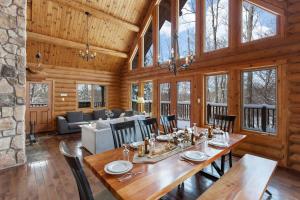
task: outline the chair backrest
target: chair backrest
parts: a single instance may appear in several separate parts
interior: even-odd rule
[[[123,144],[127,144],[132,142],[137,141],[136,133],[135,122],[133,119],[132,121],[122,122],[120,123],[110,124],[114,142],[114,147],[117,148],[123,147],[122,146]]]
[[[213,126],[215,129],[217,125],[218,126],[219,126],[221,130],[225,131],[226,132],[232,133],[234,129],[234,124],[236,116],[230,115],[214,115]]]
[[[155,118],[147,118],[149,119],[142,120],[138,120],[139,125],[141,132],[143,140],[145,140],[146,137],[150,138],[151,137],[151,133],[153,133],[157,134],[159,128],[158,126],[157,119]]]
[[[161,120],[163,124],[164,131],[167,135],[167,133],[171,133],[173,132],[173,128],[177,128],[177,123],[176,116],[174,115],[171,115],[167,116],[161,116]]]
[[[63,155],[69,166],[70,167],[76,181],[77,186],[78,188],[80,199],[81,200],[91,200],[95,199],[93,197],[92,191],[89,184],[79,160],[78,157],[75,156],[71,154],[69,149],[65,143],[64,141],[61,141],[59,145],[59,148],[62,155]]]

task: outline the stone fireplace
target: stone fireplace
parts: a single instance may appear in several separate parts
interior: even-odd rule
[[[26,20],[25,16],[26,12],[26,0],[1,0],[0,3],[0,169],[6,168],[22,164],[26,162],[25,147],[25,103],[26,63]]]

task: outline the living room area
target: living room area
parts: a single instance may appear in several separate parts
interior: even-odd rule
[[[300,199],[300,131],[300,0],[113,0],[0,0],[0,199],[101,199],[105,200],[118,199],[159,199],[166,200],[189,199],[280,199],[295,200]]]

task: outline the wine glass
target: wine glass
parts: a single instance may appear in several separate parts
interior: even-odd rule
[[[129,161],[129,154],[130,152],[128,148],[128,144],[123,144],[124,149],[123,150],[123,160],[128,161]]]

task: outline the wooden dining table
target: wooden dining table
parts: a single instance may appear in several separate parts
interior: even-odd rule
[[[182,183],[187,179],[191,177],[209,165],[241,143],[246,137],[245,135],[237,134],[228,134],[227,139],[228,143],[228,147],[220,148],[209,145],[207,141],[200,143],[189,148],[188,150],[195,150],[204,152],[208,155],[208,159],[202,162],[196,163],[190,163],[180,159],[180,154],[176,154],[169,157],[156,163],[148,164],[150,163],[134,164],[131,172],[133,173],[140,172],[125,181],[119,181],[120,176],[112,175],[107,174],[104,170],[105,165],[113,161],[122,160],[123,153],[123,149],[120,148],[85,157],[84,161],[93,172],[112,193],[116,198],[125,200],[148,199],[158,199],[166,194]],[[130,160],[133,159],[134,152],[130,151]]]

